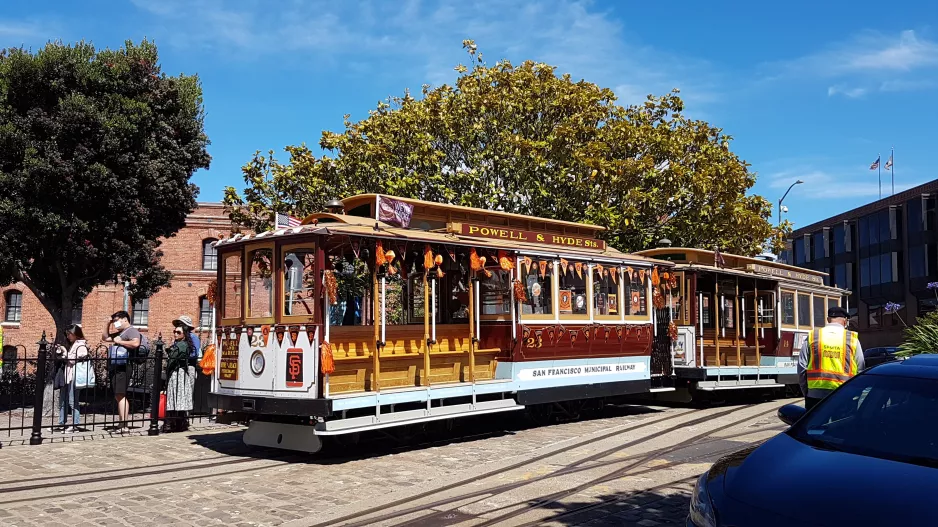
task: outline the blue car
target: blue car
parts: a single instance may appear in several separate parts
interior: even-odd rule
[[[800,405],[787,405],[779,409],[777,416],[791,428],[762,444],[722,458],[698,479],[691,501],[687,523],[688,527],[863,526],[938,526],[938,458],[938,355],[923,355],[870,368],[852,379],[807,412]]]
[[[865,367],[868,368],[884,363],[896,360],[895,354],[898,350],[898,347],[874,347],[876,348],[864,349],[863,352]]]

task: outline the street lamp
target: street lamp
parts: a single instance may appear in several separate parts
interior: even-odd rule
[[[795,185],[805,183],[799,179],[790,186],[783,196],[779,199],[778,204],[779,209],[778,216],[778,223],[779,227],[781,226],[782,203],[785,198]]]

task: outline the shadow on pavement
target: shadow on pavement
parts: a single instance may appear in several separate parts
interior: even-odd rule
[[[555,426],[572,421],[586,422],[598,419],[607,419],[660,413],[661,411],[641,406],[625,405],[609,405],[604,408],[573,415],[562,410],[547,416],[532,416],[526,413],[525,418],[514,413],[494,414],[459,418],[448,422],[444,421],[337,436],[325,437],[323,449],[316,454],[309,454],[258,447],[249,447],[242,442],[243,430],[197,434],[189,433],[188,438],[196,444],[227,456],[263,459],[279,459],[319,465],[331,465],[424,449],[429,447],[468,443],[498,437],[508,436],[527,429]]]

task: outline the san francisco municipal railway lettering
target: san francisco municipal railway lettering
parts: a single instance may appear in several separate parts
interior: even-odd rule
[[[548,377],[562,375],[575,375],[605,373],[632,372],[637,371],[637,364],[619,364],[615,365],[585,366],[580,366],[561,368],[534,369],[532,373],[532,377]]]
[[[535,380],[568,377],[573,377],[640,373],[645,371],[645,367],[644,363],[638,362],[631,362],[629,363],[585,365],[566,366],[545,368],[535,368],[523,369],[519,371],[518,376],[519,380]]]

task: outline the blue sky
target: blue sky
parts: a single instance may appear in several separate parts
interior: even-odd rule
[[[340,132],[344,113],[360,120],[381,99],[409,88],[417,94],[422,84],[453,82],[455,65],[466,60],[460,41],[472,37],[488,61],[533,59],[556,65],[558,70],[614,89],[622,103],[640,102],[647,93],[663,94],[675,86],[682,90],[689,116],[708,120],[734,137],[733,149],[759,174],[755,192],[775,202],[795,179],[805,180],[785,200],[796,228],[878,198],[877,174],[868,168],[880,152],[884,163],[892,146],[896,147],[896,191],[938,178],[928,147],[935,144],[938,101],[938,10],[927,0],[883,3],[860,0],[819,2],[661,2],[545,0],[382,1],[219,0],[5,1],[0,17],[0,46],[40,46],[49,39],[88,40],[100,47],[117,47],[126,39],[152,38],[160,48],[162,68],[168,73],[198,73],[203,83],[212,166],[195,176],[203,201],[220,201],[224,185],[243,186],[240,168],[254,152],[304,142],[315,147],[323,128]],[[890,194],[889,174],[883,173],[884,197]]]

